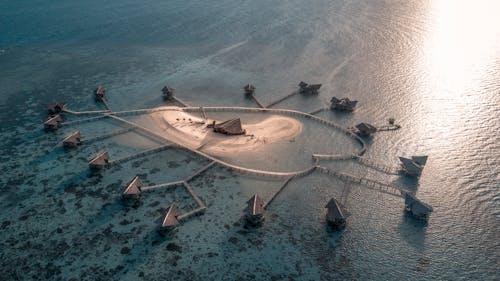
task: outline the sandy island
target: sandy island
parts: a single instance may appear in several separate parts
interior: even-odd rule
[[[277,115],[271,115],[260,122],[251,124],[245,123],[244,117],[241,121],[242,126],[246,131],[246,135],[234,135],[230,136],[213,132],[213,129],[207,127],[213,120],[205,120],[201,118],[182,111],[177,108],[172,108],[172,110],[152,113],[150,116],[166,138],[194,149],[198,149],[204,152],[214,155],[225,155],[232,153],[246,151],[253,151],[263,147],[267,144],[275,143],[281,141],[292,141],[302,130],[303,124],[295,119],[288,117]],[[218,123],[226,120],[214,120]],[[236,113],[234,117],[238,117]]]

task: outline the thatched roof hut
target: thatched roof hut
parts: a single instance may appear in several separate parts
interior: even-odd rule
[[[327,210],[326,218],[328,223],[334,227],[337,228],[341,228],[345,226],[345,222],[346,222],[344,213],[342,211],[340,206],[334,197],[327,204],[325,207]]]
[[[244,217],[247,223],[253,226],[259,225],[264,219],[264,208],[263,206],[264,204],[260,197],[256,194],[252,197],[252,198],[247,201],[247,206],[244,210],[245,215]]]
[[[109,161],[109,155],[107,151],[101,151],[91,160],[89,161],[89,165],[90,169],[95,170],[99,170],[104,168],[108,165]]]
[[[311,85],[305,82],[301,81],[298,86],[300,87],[299,92],[302,94],[307,94],[305,95],[312,94],[318,94],[319,90],[322,85],[323,84],[311,84]]]
[[[63,121],[62,117],[59,115],[55,115],[44,122],[44,126],[45,130],[55,131],[56,130],[60,128]]]
[[[218,124],[213,125],[213,128],[214,132],[230,135],[238,135],[245,134],[246,131],[242,128],[241,122],[240,118],[234,118]]]
[[[331,102],[330,100],[331,104],[330,108],[335,110],[346,111],[353,111],[358,102],[357,100],[350,100],[348,97],[339,99],[335,97],[332,97]]]
[[[52,115],[60,113],[63,109],[65,104],[63,103],[53,103],[48,105],[48,114]]]
[[[165,230],[170,230],[174,228],[178,225],[179,225],[179,220],[178,222],[177,218],[180,214],[180,212],[174,203],[169,208],[165,217],[162,223],[161,227]]]
[[[244,86],[244,90],[246,95],[253,95],[255,91],[255,87],[251,84],[248,84]]]
[[[432,207],[416,198],[415,196],[409,193],[405,193],[405,203],[406,211],[407,211],[412,214],[415,218],[420,219],[427,219],[429,215],[433,210],[433,208]]]
[[[105,87],[101,86],[100,86],[94,90],[94,92],[96,100],[100,100],[99,101],[104,99],[106,90]]]
[[[127,186],[122,195],[123,197],[128,198],[137,198],[142,192],[141,187],[142,189],[142,183],[139,177],[140,176],[135,176],[132,180]]]
[[[355,130],[356,129],[355,133],[360,136],[368,136],[377,131],[377,128],[370,124],[366,123],[360,123],[355,126]]]
[[[428,156],[412,156],[411,160],[410,158],[399,157],[400,160],[402,164],[402,170],[408,175],[418,177],[420,176],[427,161]]]
[[[168,87],[167,85],[163,87],[161,91],[162,91],[162,96],[164,100],[167,100],[172,98],[174,94],[174,89],[170,87]]]
[[[67,148],[72,148],[76,147],[82,143],[80,131],[75,131],[63,139],[63,146]]]

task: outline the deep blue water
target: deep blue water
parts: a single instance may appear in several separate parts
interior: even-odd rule
[[[3,173],[0,182],[0,280],[8,280],[471,280],[498,280],[500,276],[500,28],[497,1],[323,1],[101,1],[42,1],[0,1],[0,168]],[[174,201],[186,212],[196,206],[184,189],[159,190],[145,195],[139,208],[126,208],[118,201],[125,184],[137,173],[149,184],[180,180],[206,164],[206,160],[185,151],[172,149],[113,167],[100,174],[90,174],[86,164],[91,155],[105,147],[115,159],[159,144],[135,133],[84,146],[75,151],[63,152],[59,141],[76,127],[64,127],[56,133],[45,133],[42,128],[48,102],[65,101],[72,110],[103,109],[93,100],[92,91],[100,83],[107,87],[110,106],[114,111],[163,105],[159,90],[168,82],[182,100],[194,105],[256,106],[241,93],[241,87],[251,81],[257,88],[257,97],[266,103],[293,91],[300,80],[323,84],[319,97],[293,97],[278,106],[307,112],[327,104],[332,95],[360,100],[353,114],[319,113],[321,117],[349,127],[364,120],[379,125],[392,116],[403,126],[399,131],[377,133],[370,141],[366,156],[389,165],[397,165],[397,156],[430,155],[421,179],[385,175],[350,162],[324,164],[357,175],[364,175],[414,191],[418,197],[435,208],[426,224],[413,220],[404,213],[402,200],[352,184],[346,207],[349,214],[345,231],[333,232],[326,227],[323,207],[331,196],[341,196],[344,182],[317,173],[292,181],[268,208],[264,226],[248,231],[237,223],[247,200],[256,193],[266,197],[280,185],[279,181],[249,177],[216,165],[191,184],[207,206],[206,214],[184,222],[170,237],[160,237],[155,230],[167,207]],[[235,155],[234,162],[254,168],[258,166],[282,171],[310,164],[308,153],[327,149],[353,151],[354,144],[320,126],[303,119],[306,129],[295,143],[283,145],[275,154]],[[119,124],[110,120],[77,125],[85,136],[96,136],[116,129]]]

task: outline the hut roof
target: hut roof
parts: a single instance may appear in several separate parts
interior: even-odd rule
[[[44,122],[44,126],[47,128],[58,128],[61,124],[62,120],[63,121],[61,116],[59,114],[50,118],[46,121]]]
[[[257,215],[263,215],[264,213],[263,202],[260,197],[256,194],[254,196],[247,201],[248,206],[245,208],[244,212],[248,215],[256,216]]]
[[[164,86],[161,91],[165,93],[169,93],[174,91],[174,89],[170,87],[166,86]]]
[[[324,207],[327,208],[327,219],[330,221],[343,220],[346,218],[345,217],[338,203],[335,198],[333,198],[327,203],[328,204]]]
[[[426,164],[428,157],[429,156],[412,156],[412,160],[416,163],[422,166],[424,166]]]
[[[367,123],[359,123],[359,124],[355,126],[358,130],[362,132],[371,133],[376,132],[377,128],[372,125]]]
[[[142,190],[141,192],[142,183],[139,177],[140,176],[135,176],[131,182],[128,185],[123,194],[128,195],[137,195],[141,194]]]
[[[244,86],[244,90],[248,91],[252,91],[255,90],[255,86],[252,85],[252,84],[248,84]]]
[[[413,195],[409,193],[405,193],[405,203],[406,207],[410,209],[413,214],[417,216],[425,216],[429,214],[429,213],[433,211],[433,208],[429,205],[423,202],[418,199]]]
[[[179,223],[179,221],[177,219],[177,217],[180,213],[178,209],[175,205],[176,204],[172,204],[167,212],[167,213],[162,223],[162,227],[173,227],[178,225]]]
[[[89,165],[94,166],[102,166],[108,163],[109,157],[109,155],[107,151],[100,151],[89,163]]]
[[[240,118],[234,118],[221,123],[217,124],[214,125],[214,131],[217,132],[235,135],[239,134],[243,134],[246,132],[245,131],[242,127]]]
[[[63,109],[65,104],[63,103],[52,103],[48,105],[48,109],[49,113],[56,113],[60,112]]]
[[[81,135],[80,131],[76,131],[72,133],[65,138],[63,140],[63,144],[79,144],[81,141]]]
[[[298,86],[301,88],[304,88],[308,86],[308,83],[307,83],[303,81],[301,81]]]
[[[407,174],[415,176],[419,176],[421,173],[423,169],[423,167],[412,159],[405,158],[403,157],[399,157],[399,158],[402,163],[403,167]]]

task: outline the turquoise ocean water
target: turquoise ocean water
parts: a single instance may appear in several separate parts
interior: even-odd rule
[[[4,1],[0,1],[0,189],[0,280],[499,280],[500,274],[500,28],[498,1],[323,1],[155,1]],[[318,173],[292,181],[267,209],[264,226],[249,230],[238,224],[246,201],[255,193],[265,197],[277,189],[281,181],[248,176],[217,165],[190,183],[207,206],[206,214],[186,221],[171,235],[160,237],[155,230],[169,205],[175,201],[184,212],[197,206],[182,187],[146,193],[139,208],[124,207],[119,199],[125,184],[137,174],[149,185],[182,179],[209,162],[191,153],[173,149],[111,167],[98,175],[88,172],[87,161],[96,152],[106,147],[114,159],[159,145],[141,134],[130,133],[65,152],[59,144],[64,136],[78,128],[88,138],[116,130],[120,124],[109,120],[66,127],[52,134],[42,131],[49,102],[63,101],[73,110],[97,110],[103,108],[93,100],[92,91],[100,83],[106,86],[111,109],[117,110],[163,106],[160,90],[167,82],[181,99],[195,106],[256,106],[241,93],[243,84],[254,83],[258,98],[266,103],[292,92],[300,80],[323,84],[319,97],[295,96],[276,107],[308,111],[327,105],[332,95],[360,100],[356,111],[348,115],[324,111],[319,116],[348,127],[363,121],[380,125],[393,116],[403,128],[393,132],[379,132],[369,141],[366,156],[391,166],[396,165],[398,156],[429,155],[429,160],[420,179],[385,175],[351,162],[323,162],[326,166],[390,183],[410,190],[435,208],[427,223],[418,222],[405,214],[403,200],[352,184],[345,206],[348,212],[346,229],[333,233],[325,224],[323,207],[332,196],[340,197],[345,183]],[[360,145],[341,134],[304,118],[305,130],[294,142],[279,143],[267,151],[234,155],[225,160],[244,166],[282,171],[297,170],[311,165],[311,152],[354,152]],[[260,117],[242,115],[245,121]]]

